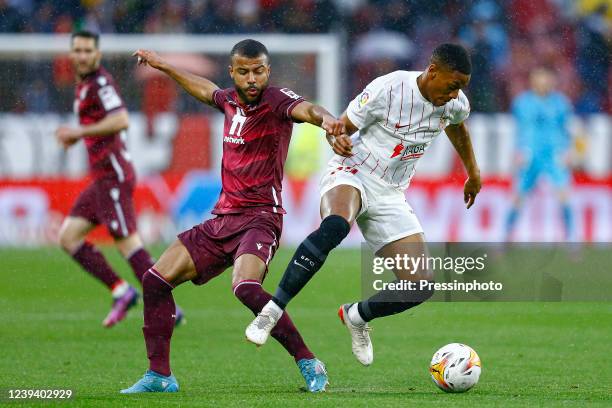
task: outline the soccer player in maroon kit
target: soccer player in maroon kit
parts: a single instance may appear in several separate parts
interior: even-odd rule
[[[233,294],[256,315],[272,297],[261,286],[269,263],[277,249],[282,229],[283,208],[281,195],[283,170],[294,122],[306,122],[319,126],[332,135],[341,135],[344,131],[343,124],[321,107],[310,103],[289,89],[268,86],[270,71],[268,50],[259,42],[248,39],[236,44],[232,49],[229,73],[234,83],[234,88],[220,89],[211,81],[176,68],[170,65],[153,52],[144,50],[135,51],[139,61],[167,74],[195,98],[219,110],[225,114],[222,168],[222,190],[218,201],[212,212],[216,216],[178,235],[178,239],[164,252],[157,263],[145,273],[143,280],[144,318],[143,330],[150,366],[144,377],[122,393],[157,392],[177,392],[179,387],[176,379],[171,373],[169,361],[170,341],[173,329],[172,318],[175,308],[171,290],[189,279],[198,286],[205,283],[233,265]],[[272,334],[294,358],[310,392],[324,391],[328,382],[325,367],[308,349],[288,315],[284,313]]]
[[[106,226],[120,252],[130,265],[139,281],[154,262],[146,250],[136,230],[136,216],[133,204],[133,193],[135,182],[135,173],[124,141],[129,120],[128,113],[111,76],[100,64],[99,35],[83,31],[72,34],[70,57],[77,75],[77,83],[73,109],[79,120],[79,127],[61,126],[56,131],[56,138],[66,149],[83,139],[87,149],[91,174],[93,181],[80,195],[62,225],[59,235],[60,246],[88,272],[108,287],[112,294],[113,307],[103,322],[104,327],[112,327],[126,316],[127,311],[137,303],[139,295],[135,289],[117,275],[99,250],[84,238],[97,225],[102,224]],[[177,323],[183,318],[179,309]]]

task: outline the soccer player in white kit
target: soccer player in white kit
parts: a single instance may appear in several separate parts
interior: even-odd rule
[[[404,192],[415,172],[417,162],[438,135],[444,130],[458,153],[468,174],[464,189],[464,202],[470,209],[481,187],[480,175],[465,122],[471,109],[468,100],[461,90],[470,81],[471,65],[470,57],[464,48],[455,44],[441,44],[434,51],[426,71],[398,71],[376,78],[351,102],[341,118],[345,125],[347,135],[328,139],[335,152],[321,181],[321,226],[302,242],[290,262],[273,297],[246,330],[247,339],[258,345],[263,344],[289,302],[321,267],[330,251],[347,236],[352,225],[356,221],[365,239],[378,256],[393,258],[400,256],[420,257],[427,252],[423,230],[412,208],[406,201]],[[351,333],[353,354],[365,366],[373,362],[373,349],[370,339],[368,322],[373,319],[402,312],[425,301],[434,293],[428,284],[423,290],[382,290],[364,301],[342,305],[339,310],[339,316]],[[394,269],[397,280],[420,281],[433,279],[433,272],[421,267],[417,270]]]

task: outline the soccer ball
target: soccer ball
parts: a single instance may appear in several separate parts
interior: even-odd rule
[[[475,351],[470,347],[466,345],[458,343],[453,343],[445,345],[434,354],[430,364],[429,370],[433,381],[439,388],[446,392],[464,392],[469,390],[478,382],[481,371],[481,362],[479,357]]]

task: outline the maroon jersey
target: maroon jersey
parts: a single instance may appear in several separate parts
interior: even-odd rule
[[[126,108],[116,88],[113,78],[104,68],[100,67],[99,69],[86,76],[77,85],[75,94],[74,109],[81,125],[88,125],[98,122],[111,113]],[[125,146],[126,131],[122,131],[112,135],[84,137],[84,141],[87,149],[91,173],[96,179],[112,177],[116,178],[120,183],[134,178],[134,172],[131,160]]]
[[[222,178],[222,189],[219,199],[212,212],[214,214],[225,214],[246,212],[253,209],[259,209],[284,214],[281,196],[284,163],[286,159],[293,125],[291,114],[294,107],[305,99],[286,88],[268,87],[263,91],[259,103],[254,106],[246,106],[239,103],[235,89],[216,90],[213,94],[214,103],[225,115],[223,139]]]

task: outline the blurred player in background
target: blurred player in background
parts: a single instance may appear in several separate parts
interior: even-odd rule
[[[146,250],[136,230],[136,216],[133,203],[133,194],[135,183],[135,173],[125,146],[126,129],[129,123],[128,112],[118,92],[112,76],[100,65],[99,35],[90,32],[82,31],[72,34],[70,58],[77,75],[74,109],[79,121],[79,127],[61,126],[56,131],[57,140],[67,149],[83,138],[88,154],[92,182],[80,195],[61,226],[59,240],[61,247],[89,273],[108,287],[113,297],[112,309],[102,323],[106,327],[112,327],[126,316],[127,311],[135,305],[139,297],[137,290],[118,276],[99,250],[84,238],[98,225],[105,225],[113,238],[117,248],[130,265],[139,281],[154,262]],[[177,314],[177,324],[182,318],[182,311]]]
[[[232,285],[234,295],[256,315],[272,297],[261,286],[271,260],[277,249],[282,230],[283,210],[281,195],[283,172],[294,122],[307,122],[320,127],[330,134],[340,136],[344,131],[343,124],[321,107],[310,103],[289,89],[268,86],[270,72],[269,55],[265,46],[259,42],[247,39],[236,44],[231,51],[229,72],[235,87],[223,89],[206,79],[173,67],[152,51],[138,50],[135,54],[140,61],[170,76],[190,94],[202,102],[219,110],[225,115],[222,166],[222,191],[212,213],[216,216],[180,234],[177,239],[162,255],[157,263],[146,272],[143,280],[144,300],[144,325],[143,330],[150,366],[144,377],[122,393],[158,392],[177,392],[179,387],[175,377],[171,374],[169,356],[173,324],[174,304],[172,289],[188,280],[201,286],[233,265]],[[272,334],[294,358],[310,392],[326,391],[327,375],[324,365],[309,350],[286,312],[280,317]]]
[[[518,95],[512,103],[512,110],[517,126],[516,159],[519,169],[515,184],[515,194],[512,208],[508,216],[506,226],[506,240],[509,241],[525,197],[533,190],[541,176],[546,176],[555,188],[561,207],[566,241],[572,237],[573,226],[571,209],[568,204],[570,181],[570,158],[571,138],[568,126],[572,111],[571,102],[561,93],[555,90],[555,73],[547,68],[539,68],[532,71],[530,75],[531,89]]]
[[[323,219],[319,228],[308,236],[298,248],[290,262],[273,297],[246,330],[246,337],[258,346],[264,344],[286,306],[299,292],[322,266],[327,256],[348,234],[352,225],[356,221],[365,239],[378,256],[389,258],[407,255],[413,259],[428,253],[423,230],[416,215],[406,200],[405,192],[415,172],[417,162],[438,135],[444,130],[458,153],[468,173],[464,188],[464,201],[470,209],[481,187],[480,175],[465,122],[470,110],[468,99],[460,89],[468,85],[471,74],[471,63],[469,55],[463,47],[452,44],[443,44],[435,48],[426,71],[398,71],[376,78],[350,104],[341,118],[349,135],[355,134],[351,141],[346,135],[329,138],[335,153],[321,181],[321,214]],[[339,310],[340,318],[350,331],[353,353],[362,364],[369,365],[373,362],[373,350],[369,335],[368,321],[402,312],[418,305],[432,296],[433,290],[428,286],[419,290],[383,290],[363,301],[342,305]],[[395,269],[397,280],[432,281],[432,272],[424,268],[412,271]]]

